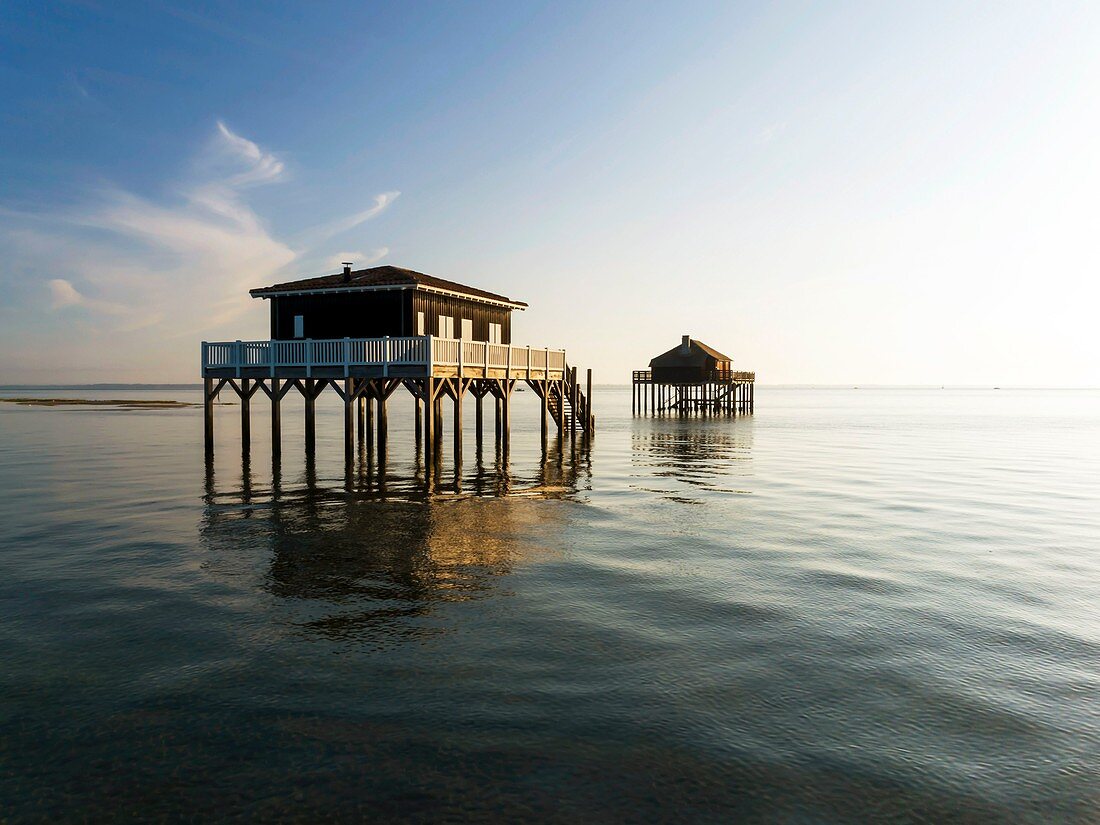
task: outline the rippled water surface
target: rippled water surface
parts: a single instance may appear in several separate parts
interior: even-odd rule
[[[251,458],[242,461],[238,407],[218,407],[216,461],[204,464],[200,411],[0,406],[0,820],[133,818],[348,819],[535,818],[562,821],[1098,821],[1100,806],[1100,392],[758,389],[757,415],[730,419],[631,418],[629,390],[597,387],[598,432],[590,450],[554,440],[543,458],[533,393],[519,394],[508,461],[488,442],[479,456],[468,431],[461,470],[454,472],[449,430],[437,489],[427,492],[410,425],[411,398],[394,395],[386,459],[365,450],[344,466],[341,409],[323,396],[315,460],[303,455],[300,401],[284,407],[283,460],[272,467],[265,405],[255,401]],[[54,391],[39,395],[197,399],[198,391]]]

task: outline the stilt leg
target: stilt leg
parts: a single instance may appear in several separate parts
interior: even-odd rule
[[[344,379],[344,397],[343,401],[344,411],[344,449],[346,462],[349,467],[354,454],[354,426],[356,400],[353,396],[353,381],[350,377]]]
[[[281,380],[274,377],[271,381],[271,441],[272,457],[275,458],[279,457],[281,453],[281,399],[280,395],[281,387]]]
[[[506,379],[503,385],[503,390],[501,428],[502,453],[507,456],[510,443],[510,405],[511,391],[510,380]]]
[[[414,397],[415,417],[414,422],[415,442],[418,453],[422,444],[423,432],[423,411],[422,402],[419,397]]]
[[[213,418],[214,408],[214,380],[211,378],[204,378],[204,441],[205,451],[207,456],[212,456],[214,451],[214,422]]]
[[[435,406],[432,400],[434,394],[435,378],[430,377],[425,380],[424,417],[423,421],[424,431],[424,443],[425,471],[426,477],[430,477],[433,464],[432,458],[435,445]]]
[[[483,443],[483,400],[484,394],[480,392],[480,387],[479,392],[475,397],[475,443],[478,454],[481,454]]]
[[[545,380],[541,382],[541,412],[540,427],[541,445],[544,453],[548,445],[548,395],[550,384]]]
[[[456,476],[459,476],[461,472],[462,454],[462,414],[463,388],[462,384],[463,378],[455,379],[454,421],[453,432],[453,445],[454,463]]]
[[[304,408],[305,420],[305,445],[307,453],[312,454],[315,449],[315,403],[316,399],[315,394],[315,379],[307,378],[304,383],[305,389],[305,404]]]
[[[249,392],[251,384],[250,379],[245,378],[241,380],[241,396],[240,400],[241,408],[241,427],[242,453],[246,454],[250,452],[250,396]]]

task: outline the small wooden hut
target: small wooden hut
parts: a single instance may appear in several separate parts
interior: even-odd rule
[[[651,359],[648,370],[636,370],[633,374],[633,413],[694,412],[723,412],[731,414],[754,411],[754,372],[734,370],[731,357],[700,341],[684,335],[679,345]]]

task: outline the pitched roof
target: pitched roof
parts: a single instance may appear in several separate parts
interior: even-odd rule
[[[267,297],[287,293],[321,291],[353,291],[386,287],[407,288],[420,288],[454,293],[473,298],[508,304],[517,308],[524,308],[528,304],[494,293],[400,267],[390,266],[379,266],[351,272],[347,281],[343,272],[334,274],[292,281],[249,290],[252,297]]]
[[[680,352],[681,346],[680,344],[650,360],[650,366],[674,366],[695,364],[700,360],[700,356],[709,357],[719,361],[732,362],[732,358],[697,340],[690,338],[690,350],[687,357]]]

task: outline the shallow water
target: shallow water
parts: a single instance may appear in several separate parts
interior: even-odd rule
[[[200,411],[0,406],[0,819],[203,818],[537,818],[564,821],[1097,821],[1100,816],[1100,395],[1094,391],[836,390],[758,389],[757,415],[730,419],[631,418],[629,390],[597,387],[598,431],[590,450],[554,443],[542,458],[534,394],[518,395],[508,462],[488,443],[479,459],[469,431],[457,484],[447,432],[438,488],[426,493],[409,422],[412,399],[396,394],[384,469],[375,450],[344,468],[340,408],[323,396],[316,459],[305,459],[298,407],[284,406],[283,460],[272,468],[265,404],[254,404],[252,458],[242,462],[237,406],[218,407],[216,461],[203,463]],[[128,390],[129,397],[195,400],[198,391]],[[114,398],[120,390],[53,391],[39,395]]]

